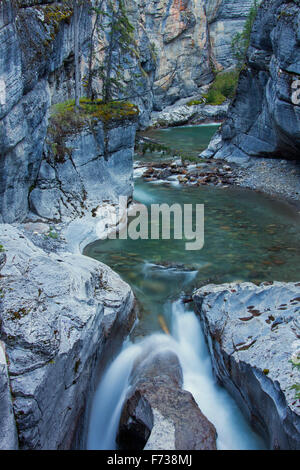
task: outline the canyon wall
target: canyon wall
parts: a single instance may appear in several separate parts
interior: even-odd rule
[[[30,192],[29,198],[30,208],[33,212],[43,219],[57,222],[73,220],[86,214],[93,214],[103,201],[117,203],[120,196],[131,198],[133,193],[133,152],[135,141],[137,114],[122,120],[111,120],[106,125],[99,119],[92,129],[88,124],[79,132],[66,136],[63,149],[48,138],[44,150],[44,154],[35,185]]]
[[[160,111],[165,107],[173,104],[180,99],[198,94],[200,88],[213,80],[215,70],[226,69],[235,65],[235,60],[232,53],[231,46],[233,37],[237,32],[241,32],[248,14],[253,4],[253,0],[157,0],[150,2],[143,0],[127,0],[129,15],[137,31],[138,43],[141,50],[141,63],[153,84],[151,92],[154,111]],[[147,48],[150,42],[150,53]]]
[[[24,219],[28,212],[28,200],[29,190],[36,180],[42,158],[44,143],[47,130],[49,109],[59,87],[60,97],[66,99],[68,93],[61,92],[68,86],[70,94],[73,87],[73,77],[72,64],[73,56],[72,11],[65,7],[60,15],[54,16],[49,5],[21,8],[16,11],[12,2],[4,0],[0,7],[0,76],[1,84],[0,117],[0,220],[6,222]],[[92,21],[86,10],[81,16],[80,29],[80,40],[82,51],[86,48]],[[30,5],[37,2],[25,2]]]
[[[253,29],[245,66],[241,73],[236,96],[229,110],[228,117],[221,130],[221,141],[211,146],[210,154],[214,154],[216,158],[223,158],[229,161],[246,162],[253,156],[264,157],[299,159],[300,146],[300,111],[299,94],[296,89],[300,73],[300,43],[299,39],[300,5],[299,0],[289,2],[282,0],[265,0],[261,5]]]
[[[35,0],[3,1],[0,6],[0,221],[9,223],[24,220],[28,214],[31,191],[40,183],[39,170],[45,157],[45,146],[50,106],[74,96],[74,24],[71,4],[49,1]],[[185,97],[195,96],[202,87],[213,80],[215,68],[232,66],[233,60],[230,49],[232,36],[243,24],[251,2],[205,0],[157,0],[150,2],[143,0],[126,0],[127,10],[136,32],[136,54],[132,57],[124,57],[124,77],[125,91],[122,96],[137,104],[140,110],[139,125],[145,128],[149,123],[152,110],[159,111]],[[79,39],[81,56],[80,66],[82,78],[86,75],[89,52],[90,37],[93,21],[88,2],[82,8],[79,27],[80,35]],[[99,79],[95,86],[97,91],[99,87]],[[80,94],[85,93],[83,86]],[[122,129],[119,137],[122,141]],[[129,176],[128,185],[132,185]]]

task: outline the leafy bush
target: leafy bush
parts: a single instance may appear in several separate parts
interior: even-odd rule
[[[208,92],[205,96],[207,104],[214,105],[219,105],[223,103],[228,99],[232,99],[234,97],[237,85],[239,73],[236,69],[235,71],[220,73],[217,75],[215,80],[211,86]]]

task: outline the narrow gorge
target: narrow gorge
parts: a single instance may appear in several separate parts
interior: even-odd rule
[[[270,0],[91,0],[85,1],[1,0],[0,9],[0,450],[51,450],[162,451],[237,450],[300,450],[300,241],[299,237],[300,217],[300,1]]]

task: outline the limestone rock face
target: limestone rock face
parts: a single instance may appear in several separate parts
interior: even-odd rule
[[[71,10],[65,9],[65,15],[56,20],[46,14],[50,2],[23,2],[24,8],[15,9],[13,1],[3,0],[0,6],[0,171],[0,221],[7,222],[24,219],[28,210],[28,195],[30,187],[34,184],[41,162],[47,127],[48,112],[51,102],[61,101],[68,98],[73,89],[72,63],[73,47],[73,26]],[[81,16],[80,31],[80,44],[83,55],[87,47],[92,20],[85,7]]]
[[[0,430],[9,428],[1,445],[14,445],[14,423],[11,418],[7,380],[13,397],[14,420],[17,424],[20,449],[67,449],[71,447],[88,410],[89,399],[94,390],[98,368],[108,350],[113,351],[116,344],[120,344],[128,334],[135,320],[133,294],[129,286],[107,266],[89,258],[64,252],[48,254],[36,246],[14,227],[2,223],[0,227],[1,242],[5,248],[6,258],[1,270],[1,283],[2,293],[0,317],[0,336],[6,348],[9,379],[3,368],[3,360],[0,361]]]
[[[133,192],[133,153],[136,129],[136,119],[119,123],[113,122],[107,127],[100,121],[92,129],[88,128],[67,137],[64,144],[65,148],[61,155],[57,154],[56,147],[50,144],[46,146],[44,155],[34,189],[31,191],[29,199],[32,211],[44,219],[59,221],[71,220],[84,215],[93,213],[103,201],[117,202],[118,196],[131,197]]]
[[[250,283],[215,285],[208,285],[197,291],[194,297],[196,308],[202,323],[212,358],[215,375],[236,400],[252,424],[269,441],[271,449],[300,449],[300,415],[299,400],[295,399],[295,390],[290,388],[300,382],[299,368],[294,367],[290,361],[293,355],[300,352],[300,283],[276,283],[258,286]]]
[[[213,59],[217,68],[227,68],[235,65],[235,60],[233,56],[231,46],[234,35],[242,31],[249,12],[253,4],[253,0],[206,0],[205,5],[212,55],[212,59]]]
[[[225,104],[215,106],[202,104],[189,106],[189,105],[179,102],[171,106],[166,107],[162,112],[153,112],[151,124],[155,126],[158,125],[162,127],[176,126],[181,125],[197,123],[214,122],[220,121],[226,118],[229,105],[228,103],[223,103]]]
[[[299,159],[300,145],[300,109],[297,96],[293,97],[297,90],[293,88],[299,78],[300,68],[299,28],[300,14],[300,5],[299,1],[287,2],[280,0],[265,0],[261,5],[253,28],[250,47],[248,51],[246,66],[241,74],[236,96],[229,110],[228,118],[222,128],[222,148],[216,152],[215,157],[237,162],[247,161],[250,156]]]
[[[131,385],[122,410],[117,441],[121,449],[143,450],[211,450],[216,449],[216,431],[214,427],[201,412],[192,396],[189,392],[182,390],[182,372],[178,358],[174,352],[166,350],[160,351],[145,350],[138,358],[132,372],[130,380]]]

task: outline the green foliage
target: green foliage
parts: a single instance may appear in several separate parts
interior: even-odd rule
[[[0,244],[0,253],[4,252],[5,250],[2,244]]]
[[[219,105],[223,103],[228,99],[232,99],[234,97],[238,81],[239,73],[236,69],[235,71],[219,73],[216,77],[208,92],[204,97],[206,99],[206,103],[212,105]]]
[[[205,99],[203,98],[196,100],[192,100],[187,103],[187,106],[193,106],[200,105],[205,103]]]
[[[245,62],[247,51],[249,47],[252,28],[256,17],[258,12],[259,4],[258,0],[254,0],[253,6],[250,11],[242,32],[240,33],[236,33],[233,38],[231,46],[233,54],[237,61],[237,67],[241,70]]]
[[[66,131],[70,126],[72,134],[77,126],[81,124],[82,126],[88,122],[89,118],[98,118],[103,121],[107,121],[113,119],[123,119],[132,117],[138,115],[139,111],[138,107],[132,103],[120,101],[113,101],[106,103],[102,100],[98,99],[96,100],[92,100],[84,97],[80,99],[80,111],[77,115],[74,111],[75,101],[71,100],[57,104],[52,107],[51,123],[57,120],[66,125]]]
[[[70,155],[71,149],[65,146],[65,142],[66,138],[79,132],[87,127],[92,128],[100,120],[105,124],[112,120],[121,121],[128,119],[135,119],[139,113],[138,107],[128,102],[113,101],[105,104],[102,100],[91,100],[87,98],[80,98],[80,108],[76,113],[75,106],[75,100],[69,100],[65,102],[56,104],[52,107],[48,130],[48,139],[57,162],[63,163],[67,154]]]
[[[59,5],[55,4],[51,5],[47,5],[43,10],[45,23],[49,25],[54,27],[56,34],[58,31],[58,29],[61,22],[65,22],[69,23],[73,13],[72,3],[69,1],[65,1],[63,5]]]
[[[97,15],[99,24],[98,30],[98,37],[104,45],[102,49],[104,56],[104,60],[98,63],[98,75],[102,82],[102,98],[105,103],[109,103],[124,90],[123,81],[123,73],[124,65],[128,60],[129,55],[138,57],[134,35],[134,28],[128,18],[125,6],[124,0],[107,0],[107,7],[105,11],[95,7],[94,10]]]
[[[53,227],[50,227],[50,232],[49,230],[48,236],[53,239],[58,239],[59,237],[58,233],[53,230]]]
[[[158,54],[159,56],[157,48],[155,44],[156,43],[151,43],[150,46],[150,50],[152,58],[155,63],[157,62]]]

